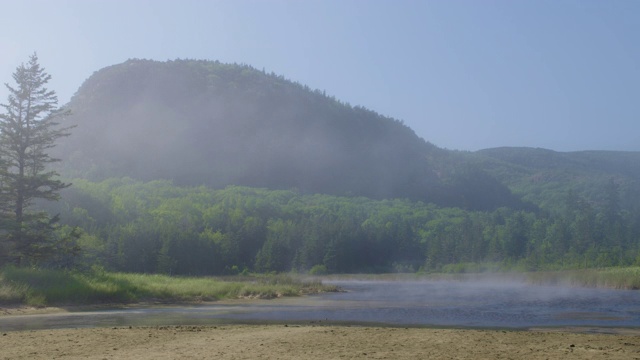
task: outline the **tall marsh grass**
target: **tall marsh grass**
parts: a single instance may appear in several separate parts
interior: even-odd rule
[[[330,287],[325,287],[319,282],[305,282],[286,275],[261,276],[257,277],[236,277],[230,279],[207,277],[171,277],[163,275],[116,273],[97,270],[85,273],[77,272],[8,267],[0,271],[0,303],[15,303],[39,306],[57,304],[74,305],[104,303],[159,302],[181,302],[204,301],[245,297],[258,298],[271,298],[332,290]]]

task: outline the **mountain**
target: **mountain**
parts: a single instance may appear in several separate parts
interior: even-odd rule
[[[249,66],[208,61],[182,60],[162,62],[146,60],[130,60],[99,70],[84,82],[67,106],[73,115],[64,120],[64,125],[77,125],[72,135],[57,147],[54,154],[63,160],[62,175],[96,180],[126,176],[143,180],[168,179],[179,185],[220,187],[238,185],[276,189],[296,189],[303,193],[318,193],[376,198],[406,198],[448,206],[487,210],[502,206],[521,207],[521,203],[506,186],[469,160],[468,154],[440,149],[417,136],[411,129],[399,121],[360,107],[353,107],[325,94],[276,75],[257,70]]]

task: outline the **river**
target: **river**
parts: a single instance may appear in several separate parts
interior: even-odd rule
[[[562,327],[573,326],[607,328],[640,328],[640,291],[529,285],[515,281],[475,281],[334,281],[344,292],[270,300],[237,301],[188,306],[172,306],[76,312],[41,315],[8,316],[0,317],[0,330],[17,330],[111,326],[212,325],[226,323],[270,323],[297,324],[306,323],[361,324],[403,326],[432,326],[478,328],[524,329],[538,327]]]

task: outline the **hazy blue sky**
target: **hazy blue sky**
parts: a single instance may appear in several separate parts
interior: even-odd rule
[[[444,148],[466,150],[503,146],[543,147],[561,151],[600,149],[640,151],[640,1],[542,1],[500,1],[478,0],[460,1],[336,0],[264,1],[54,0],[0,0],[0,82],[11,82],[11,73],[35,51],[52,78],[51,86],[64,104],[94,71],[133,58],[164,60],[180,58],[206,59],[247,64],[327,92],[341,100],[403,121],[425,139]],[[0,89],[0,102],[6,103],[6,90]]]

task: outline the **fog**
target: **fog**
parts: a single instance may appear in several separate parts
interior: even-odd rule
[[[370,324],[400,326],[445,326],[479,328],[500,328],[523,329],[557,327],[582,327],[587,331],[612,332],[615,327],[640,327],[640,293],[632,291],[530,285],[513,279],[485,277],[481,280],[453,281],[448,280],[432,281],[334,280],[329,282],[340,286],[342,292],[267,301],[236,302],[183,307],[179,306],[144,308],[22,317],[0,317],[0,330],[19,329],[59,328],[105,326],[135,326],[237,323],[332,324]]]
[[[242,315],[242,319],[271,319],[310,320],[336,322],[363,322],[398,325],[520,328],[570,326],[594,326],[599,327],[640,326],[639,308],[640,294],[632,291],[532,285],[512,279],[484,277],[480,280],[452,281],[448,280],[428,281],[345,280],[332,282],[345,290],[341,293],[323,295],[311,300],[312,304],[295,309],[272,309],[268,312]]]

